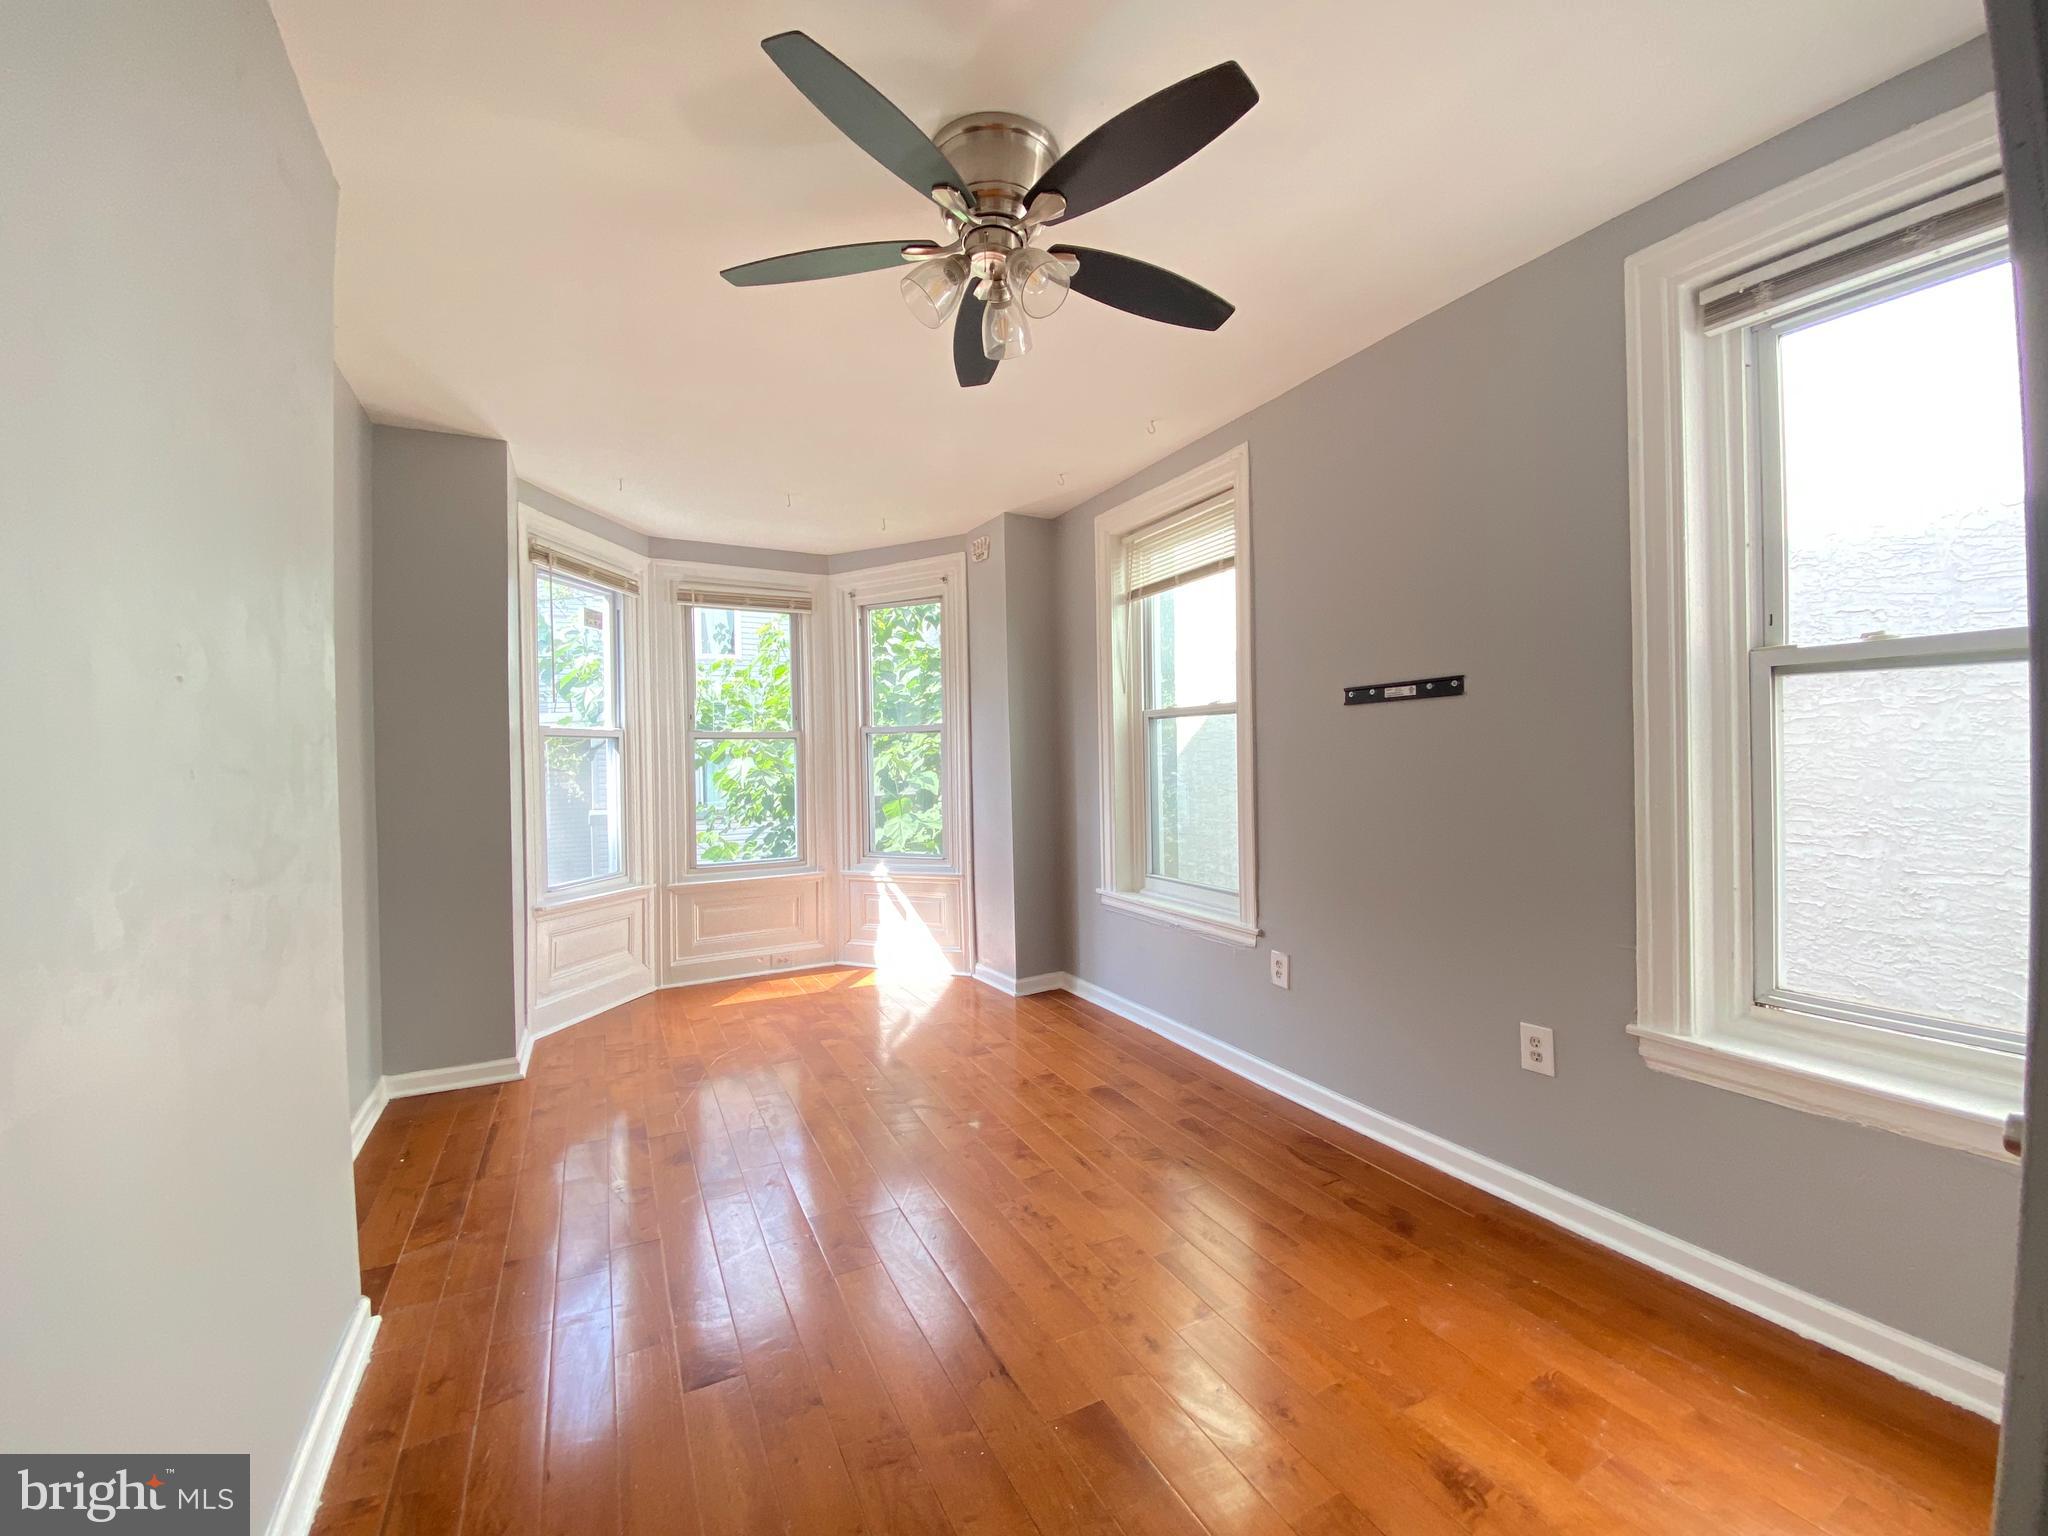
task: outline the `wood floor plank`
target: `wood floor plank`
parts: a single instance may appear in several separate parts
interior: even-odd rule
[[[354,1171],[362,1284],[384,1321],[314,1520],[319,1536],[817,1532],[840,1536],[1465,1536],[1621,1536],[1974,1536],[1987,1522],[1996,1431],[1983,1422],[1581,1241],[1062,992],[1013,999],[967,982],[829,970],[666,990],[541,1040],[520,1082],[393,1102],[369,1134]]]

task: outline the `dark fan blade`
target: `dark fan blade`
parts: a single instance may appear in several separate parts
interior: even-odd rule
[[[1073,254],[1081,262],[1070,283],[1073,291],[1138,316],[1175,325],[1211,331],[1218,329],[1234,312],[1234,305],[1176,273],[1116,253],[1062,244],[1049,248],[1055,253]]]
[[[998,364],[985,356],[980,329],[985,303],[970,290],[963,294],[958,308],[953,341],[953,353],[957,380],[962,387],[974,387],[986,384],[995,376]]]
[[[962,189],[960,174],[924,132],[863,78],[801,31],[791,31],[767,38],[761,43],[765,52],[821,113],[861,148],[924,197],[940,184]]]
[[[930,241],[900,240],[826,247],[771,257],[723,270],[721,276],[736,286],[776,284],[842,276],[904,265],[918,258],[905,256],[906,248],[930,247]]]
[[[1066,198],[1066,219],[1089,212],[1143,186],[1194,155],[1233,124],[1258,101],[1258,92],[1235,61],[1217,65],[1152,95],[1104,123],[1061,156],[1039,180],[1030,195],[1053,190]]]

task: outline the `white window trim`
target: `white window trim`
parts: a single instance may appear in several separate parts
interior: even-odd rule
[[[534,914],[559,911],[645,889],[649,883],[647,832],[651,828],[650,659],[642,613],[648,582],[649,559],[521,503],[518,518],[521,763],[525,792],[528,903]],[[546,834],[541,732],[537,706],[535,562],[530,551],[533,540],[634,578],[641,592],[618,594],[620,667],[623,671],[621,745],[621,873],[549,891],[546,879]]]
[[[1648,1066],[1759,1098],[1997,1157],[2004,1115],[2019,1106],[2024,1061],[2017,1054],[1894,1033],[1754,1003],[1749,660],[1757,585],[1741,347],[1708,339],[1698,321],[1697,294],[1718,281],[1884,212],[2000,168],[1993,101],[1987,96],[1691,228],[1630,258],[1625,267],[1630,464],[1638,988],[1635,1036]]]
[[[872,875],[885,869],[893,875],[966,878],[971,867],[969,669],[965,557],[955,554],[842,574],[832,578],[843,670],[841,696],[847,720],[841,734],[842,868],[847,874]],[[944,717],[940,724],[942,739],[943,850],[940,855],[873,854],[867,850],[869,814],[863,746],[867,679],[863,676],[866,653],[860,613],[872,606],[937,599],[941,606]]]
[[[1095,523],[1100,876],[1098,894],[1105,907],[1237,945],[1254,946],[1260,937],[1257,912],[1256,805],[1254,778],[1252,568],[1248,450],[1243,443],[1217,458],[1098,515]],[[1129,533],[1225,493],[1234,500],[1237,578],[1237,748],[1239,884],[1236,910],[1173,900],[1146,877],[1148,830],[1138,809],[1141,794],[1132,775],[1142,771],[1142,756],[1134,746],[1138,678],[1121,579],[1123,544]]]
[[[669,822],[667,844],[671,886],[784,878],[814,879],[829,869],[825,853],[831,843],[832,797],[826,791],[829,756],[819,748],[829,715],[825,682],[830,675],[828,629],[831,616],[821,577],[763,568],[661,561],[656,572],[663,602],[670,611],[661,652],[669,660],[660,684],[671,707],[665,713],[673,770],[664,775],[675,791],[662,797]],[[694,707],[691,640],[686,628],[687,607],[677,597],[681,591],[761,596],[774,595],[808,598],[812,609],[796,615],[799,857],[794,860],[699,867],[695,858],[693,743]]]

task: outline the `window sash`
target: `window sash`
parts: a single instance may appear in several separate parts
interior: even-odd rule
[[[1761,641],[1749,651],[1748,675],[1751,965],[1750,988],[1755,1006],[2021,1055],[2026,1042],[2009,1031],[1781,987],[1778,937],[1780,898],[1777,679],[1788,674],[1915,666],[1966,665],[2026,660],[2029,634],[2025,627],[1900,637],[1884,636],[1824,644],[1790,645],[1789,581],[1779,340],[1795,331],[2009,259],[2008,241],[1997,236],[1977,239],[1969,248],[1863,275],[1863,280],[1758,320],[1741,333],[1758,501],[1758,598],[1754,622]]]
[[[535,538],[527,543],[534,619],[527,646],[535,671],[528,702],[535,728],[539,785],[536,799],[541,849],[535,872],[540,897],[552,898],[629,884],[633,878],[632,793],[633,766],[627,738],[629,729],[625,616],[625,599],[637,593],[637,583],[630,577],[556,549]],[[620,868],[572,881],[556,882],[549,879],[547,850],[551,834],[546,790],[547,743],[553,739],[613,742],[617,748],[617,781],[612,785],[608,813],[617,823]],[[551,624],[556,593],[565,585],[606,610],[604,646],[609,725],[589,726],[540,720],[541,689],[545,682],[550,699],[561,698],[547,670],[553,659],[539,654],[543,605]]]
[[[805,623],[811,607],[807,598],[678,589],[676,610],[683,633],[682,765],[686,792],[686,814],[682,816],[684,868],[687,873],[725,876],[735,872],[755,873],[806,867],[810,858],[808,831],[808,754],[804,712],[808,682],[804,663]],[[792,742],[796,777],[793,810],[795,853],[788,858],[708,861],[699,858],[699,808],[696,786],[696,744],[700,742],[738,741]],[[697,727],[698,638],[697,609],[787,613],[790,617],[791,729],[770,731],[717,731]]]
[[[1207,886],[1158,873],[1162,810],[1153,800],[1149,737],[1152,721],[1239,714],[1237,699],[1184,706],[1158,706],[1151,703],[1155,673],[1152,626],[1148,621],[1147,599],[1235,566],[1235,496],[1225,494],[1125,536],[1125,614],[1135,675],[1131,680],[1133,700],[1127,746],[1138,855],[1139,889],[1183,906],[1237,912],[1243,880],[1243,850],[1238,850],[1236,886]],[[1137,551],[1148,544],[1164,546],[1179,539],[1198,554],[1176,566],[1169,560],[1154,560],[1153,578],[1138,585],[1132,581]],[[1241,776],[1233,762],[1233,793],[1242,795]],[[1219,558],[1210,557],[1222,540],[1227,537],[1229,553]]]
[[[943,591],[905,595],[854,606],[859,635],[860,671],[860,754],[861,854],[867,858],[936,865],[946,863],[953,833],[953,817],[944,765],[948,749],[944,711],[945,698],[944,671],[952,665]],[[875,720],[872,616],[875,611],[936,604],[940,612],[941,662],[940,718],[929,722],[881,724]],[[939,736],[941,769],[939,850],[932,854],[879,850],[873,780],[875,739],[892,735],[927,735]]]
[[[860,636],[862,730],[868,734],[894,731],[926,732],[943,730],[944,695],[943,669],[951,663],[947,652],[943,593],[936,592],[928,595],[899,597],[858,606],[856,615]],[[876,611],[936,604],[940,611],[942,685],[940,692],[941,718],[934,720],[886,725],[878,723],[875,718],[872,614]]]

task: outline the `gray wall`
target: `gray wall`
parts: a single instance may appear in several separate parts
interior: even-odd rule
[[[1069,906],[1065,899],[1063,846],[1057,830],[1068,825],[1060,760],[1053,746],[1061,737],[1059,606],[1055,600],[1060,527],[1048,520],[1011,514],[1001,519],[1006,555],[1007,718],[1010,747],[1008,795],[1014,832],[1013,903],[1016,916],[1016,976],[1027,977],[1066,968],[1070,945]]]
[[[384,1071],[393,1074],[494,1061],[515,1055],[524,967],[515,756],[513,532],[517,513],[508,450],[501,441],[378,425],[373,432],[372,640],[379,945]]]
[[[988,558],[967,565],[971,807],[977,963],[1014,978],[1018,940],[1015,886],[1016,851],[1011,788],[1011,649],[1008,628],[1008,518],[998,517],[969,535],[989,539]]]
[[[0,210],[0,458],[11,602],[0,606],[10,736],[0,759],[0,971],[7,979],[0,1048],[0,1440],[10,1451],[249,1451],[255,1528],[262,1529],[359,1297],[346,1128],[333,637],[332,278],[335,188],[268,9],[258,0],[198,0],[173,8],[67,0],[12,0],[0,9]]]
[[[1772,1275],[1988,1363],[2004,1361],[2015,1240],[2016,1180],[2011,1167],[1648,1072],[1625,1032],[1635,1001],[1623,259],[1645,245],[1989,89],[1988,55],[1980,42],[1934,61],[1632,211],[1382,341],[1061,518],[1058,531],[1072,969],[1083,977],[1396,1116]],[[1252,482],[1260,905],[1270,944],[1293,955],[1293,990],[1270,987],[1264,950],[1238,950],[1107,911],[1098,902],[1092,520],[1096,513],[1239,442],[1249,443]],[[1451,705],[1359,710],[1340,706],[1345,683],[1454,671],[1471,674],[1470,696]],[[1555,1028],[1559,1074],[1554,1081],[1519,1070],[1515,1041],[1521,1019]]]
[[[334,629],[342,899],[343,984],[349,1096],[352,1114],[370,1097],[382,1072],[381,1009],[378,931],[370,562],[372,428],[345,379],[334,373],[334,498],[335,598]]]

